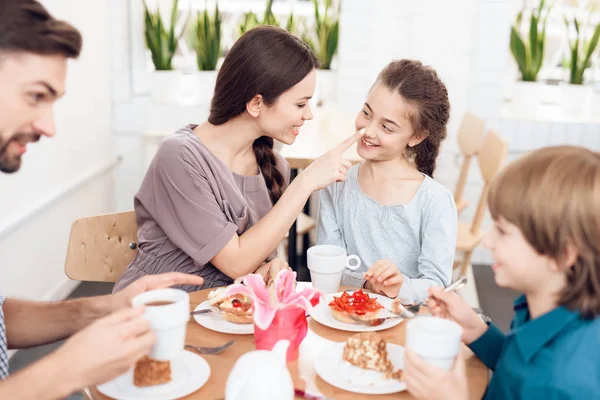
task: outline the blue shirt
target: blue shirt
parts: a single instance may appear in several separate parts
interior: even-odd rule
[[[531,320],[526,298],[522,295],[514,301],[515,316],[511,324],[511,331],[506,335],[492,324],[486,332],[469,346],[474,352],[494,373],[484,399],[600,399],[600,318],[589,320],[583,319],[578,312],[559,307],[535,319]]]

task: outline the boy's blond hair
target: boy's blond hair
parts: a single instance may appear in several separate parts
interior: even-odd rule
[[[567,285],[560,294],[559,304],[573,310],[578,310],[585,318],[592,318],[600,315],[600,153],[585,148],[572,146],[557,146],[544,148],[533,151],[507,166],[491,184],[487,202],[493,219],[502,217],[519,228],[530,245],[539,253],[550,257],[555,260],[563,260],[568,243],[572,245],[578,250],[578,257],[574,265],[567,270]]]

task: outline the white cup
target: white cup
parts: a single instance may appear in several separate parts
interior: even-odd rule
[[[431,316],[420,316],[407,321],[406,330],[406,347],[421,357],[428,362],[447,370],[451,368],[460,349],[462,333],[462,327],[456,323],[449,320]]]
[[[179,289],[166,288],[149,291],[136,296],[132,301],[132,306],[136,307],[144,305],[146,306],[143,316],[150,322],[151,328],[154,332],[156,336],[156,342],[149,355],[152,359],[163,361],[171,360],[178,356],[184,349],[187,324],[190,317],[190,312],[189,293]],[[149,305],[156,302],[169,302],[169,304],[163,305]]]
[[[313,287],[320,290],[325,293],[334,293],[338,292],[344,270],[347,268],[351,270],[355,270],[359,268],[361,264],[361,260],[358,256],[354,255],[347,256],[346,250],[340,247],[332,245],[320,245],[309,248],[307,252],[308,266],[310,273]],[[353,260],[357,261],[355,266],[350,263]]]

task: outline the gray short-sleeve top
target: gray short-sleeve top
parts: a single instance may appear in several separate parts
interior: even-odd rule
[[[201,286],[180,286],[186,290],[191,291],[230,284],[233,280],[209,262],[229,241],[235,233],[241,235],[267,213],[273,207],[262,172],[254,176],[243,176],[231,172],[228,167],[207,148],[193,131],[196,125],[188,125],[178,130],[162,142],[150,165],[139,190],[134,199],[134,206],[138,228],[138,252],[136,257],[116,283],[114,291],[120,290],[143,275],[175,271],[201,275],[206,282]],[[283,157],[277,154],[277,169],[283,174],[286,187],[290,177],[290,167]]]

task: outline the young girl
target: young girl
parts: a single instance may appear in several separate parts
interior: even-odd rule
[[[494,220],[494,229],[484,238],[484,245],[491,251],[496,284],[524,293],[514,303],[515,315],[508,335],[503,334],[496,326],[483,323],[467,304],[456,295],[432,288],[429,308],[434,315],[453,319],[463,327],[463,340],[494,373],[485,397],[491,399],[600,399],[600,277],[600,153],[577,147],[561,146],[537,150],[506,167],[491,185],[488,200],[489,209]],[[407,352],[404,376],[409,391],[420,399],[467,399],[466,380],[460,360],[452,371],[443,371],[431,366],[414,354]]]
[[[399,297],[402,303],[409,304],[426,299],[429,286],[446,286],[450,283],[456,243],[457,215],[452,193],[431,178],[440,146],[445,137],[450,108],[447,89],[434,70],[418,61],[402,60],[390,63],[378,76],[355,123],[357,130],[365,128],[366,132],[358,144],[358,153],[365,161],[349,170],[347,181],[333,184],[321,192],[317,243],[337,245],[360,257],[362,265],[359,270],[345,273],[341,284],[357,287],[366,279],[368,288],[391,297]]]

